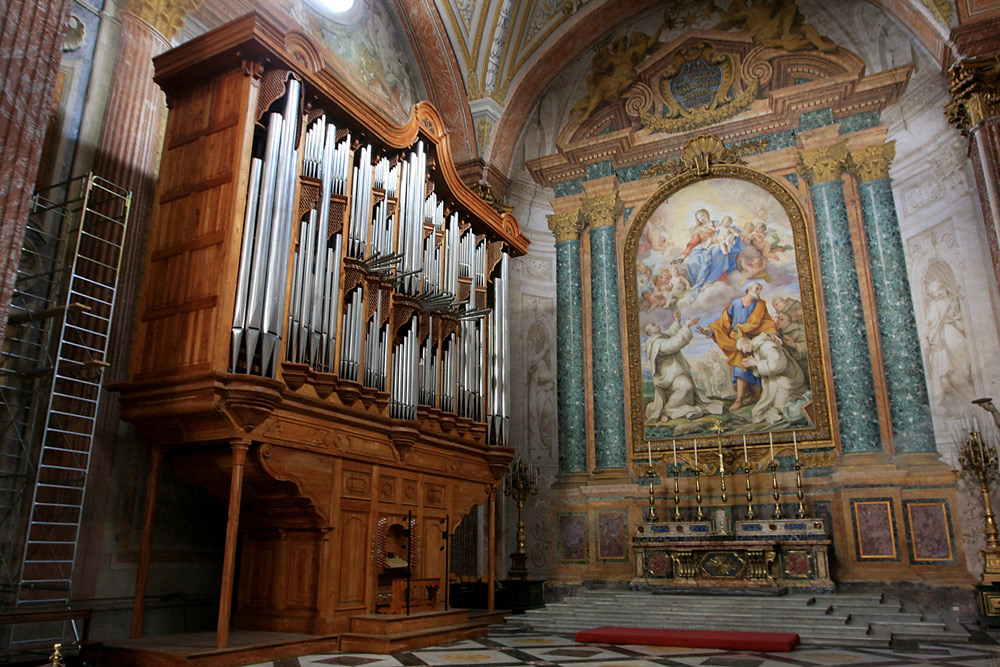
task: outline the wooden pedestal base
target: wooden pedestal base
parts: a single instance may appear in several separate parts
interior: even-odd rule
[[[523,613],[525,610],[544,606],[544,580],[508,579],[502,581],[501,596],[497,603],[502,607],[509,609],[515,613]]]
[[[977,584],[975,588],[976,592],[976,598],[979,615],[979,623],[986,627],[1000,627],[1000,584]]]

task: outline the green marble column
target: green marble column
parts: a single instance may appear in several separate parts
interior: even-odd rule
[[[901,236],[888,170],[889,164],[895,155],[895,141],[850,152],[848,167],[857,178],[876,307],[894,439],[894,450],[899,453],[934,452],[936,448],[923,364]]]
[[[559,475],[587,473],[584,385],[583,315],[581,286],[580,235],[583,224],[579,211],[575,210],[548,215],[549,227],[556,237],[557,293],[557,385],[558,453]]]
[[[595,471],[624,470],[626,466],[626,450],[624,400],[624,374],[622,357],[615,224],[621,206],[616,193],[592,197],[584,201],[583,214],[589,224],[591,267],[591,314],[595,464]]]
[[[847,161],[846,141],[834,145],[800,152],[798,169],[809,182],[814,211],[829,342],[842,451],[848,453],[881,451],[879,423],[869,347],[843,186],[840,175]]]

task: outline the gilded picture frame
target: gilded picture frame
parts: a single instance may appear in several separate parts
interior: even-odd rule
[[[728,466],[744,464],[744,438],[750,463],[768,458],[772,445],[779,455],[793,453],[793,445],[829,445],[833,428],[830,404],[829,359],[820,330],[816,271],[805,213],[793,193],[779,179],[743,165],[711,163],[687,170],[663,183],[629,219],[624,246],[626,353],[634,460],[643,460],[651,449],[669,462],[672,450],[691,464],[696,440],[714,452],[720,443],[728,453]]]

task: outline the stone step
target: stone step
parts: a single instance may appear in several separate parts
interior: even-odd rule
[[[873,646],[884,647],[890,646],[891,636],[884,633],[874,633],[862,628],[845,632],[843,628],[835,630],[787,628],[786,630],[799,634],[802,644],[809,645]],[[566,622],[554,622],[544,625],[545,631],[560,634],[573,634],[577,632],[599,626]],[[735,625],[731,627],[713,625],[708,629],[743,631],[774,631],[773,626],[755,627],[743,625]],[[509,626],[537,629],[534,625],[514,620],[511,617],[507,622]],[[695,625],[691,626],[675,625],[680,629],[706,629],[705,625]],[[634,625],[624,624],[620,627],[643,627],[639,624]]]
[[[525,615],[532,620],[537,619],[540,624],[556,620],[565,621],[578,620],[596,625],[609,625],[608,619],[614,619],[613,625],[633,624],[637,627],[670,627],[681,619],[687,622],[694,622],[704,625],[727,623],[746,623],[748,616],[738,612],[724,613],[694,613],[679,615],[648,613],[644,614],[632,613],[620,613],[611,615],[590,611],[568,611],[564,610],[541,614]],[[848,616],[798,617],[780,622],[786,625],[794,625],[798,627],[841,627],[849,624],[860,625]],[[776,626],[773,617],[760,617],[762,622],[757,625]]]

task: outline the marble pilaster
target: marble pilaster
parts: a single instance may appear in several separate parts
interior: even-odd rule
[[[585,474],[587,470],[584,383],[583,313],[581,283],[580,236],[583,224],[579,209],[548,215],[548,224],[556,239],[557,341],[557,372],[558,464],[559,474]]]
[[[857,178],[876,308],[894,439],[894,451],[898,453],[933,452],[936,448],[924,370],[898,218],[888,173],[889,164],[895,155],[895,141],[851,151],[847,167]]]
[[[876,452],[881,450],[878,413],[874,395],[874,383],[859,283],[843,186],[840,176],[848,157],[846,141],[799,153],[798,169],[808,181],[814,210],[818,251],[827,322],[834,387],[842,449],[844,453]]]
[[[595,461],[595,470],[623,470],[626,466],[626,451],[624,397],[624,375],[621,344],[620,309],[616,249],[616,219],[621,210],[621,203],[615,192],[587,198],[583,202],[583,215],[589,226],[591,269],[591,312]]]
[[[62,47],[72,3],[67,0],[39,3],[26,0],[11,0],[5,3],[4,18],[0,25],[0,80],[4,83],[0,92],[0,153],[0,231],[0,321],[7,321],[30,202],[41,155],[39,148],[43,141],[51,111],[50,101],[62,55]],[[4,340],[5,330],[0,329],[0,343]]]

